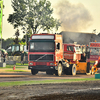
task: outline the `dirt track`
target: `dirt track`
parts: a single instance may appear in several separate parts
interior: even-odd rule
[[[93,82],[84,82],[76,83],[78,82],[73,83],[69,83],[55,84],[49,84],[31,85],[18,86],[8,87],[0,87],[0,100],[100,100],[99,97],[100,99],[99,93],[100,95],[100,81],[95,81]],[[78,75],[74,76],[68,75],[63,75],[60,77],[53,75],[46,75],[46,73],[44,72],[40,72],[36,75],[31,75],[30,71],[28,69],[28,72],[12,73],[6,72],[2,70],[0,70],[0,82],[18,81],[38,80],[46,80],[63,79],[67,79],[84,78],[90,78],[95,76],[93,75]],[[27,67],[26,69],[23,70],[27,70]]]
[[[70,83],[54,84],[48,84],[32,85],[17,86],[9,87],[0,87],[0,100],[100,100],[100,81],[91,81],[93,82],[89,81],[90,82],[85,81],[87,82],[78,82]]]
[[[13,72],[15,73],[0,73],[0,82],[14,81],[20,81],[33,80],[49,80],[62,79],[74,79],[78,78],[76,79],[83,78],[91,78],[95,76],[93,75],[88,75],[80,74],[75,76],[69,75],[63,75],[60,77],[59,77],[55,75],[48,75],[44,72],[40,72],[36,75],[31,75],[31,72],[18,72],[20,73],[16,72],[17,73]]]
[[[100,100],[100,79],[99,81],[79,82],[70,83],[54,84],[49,84],[31,85],[16,86],[10,87],[0,87],[0,100]],[[46,75],[45,72],[41,72],[36,75],[31,75],[30,72],[25,72],[27,73],[0,73],[0,82],[12,81],[33,80],[39,80],[56,79],[66,79],[83,78],[90,78],[95,76],[93,75],[79,75],[73,76],[67,75],[63,75],[60,77],[58,77],[54,75]]]

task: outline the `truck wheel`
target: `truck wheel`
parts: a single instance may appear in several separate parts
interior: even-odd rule
[[[94,75],[94,66],[92,66],[91,69],[91,74]]]
[[[90,66],[90,62],[87,62],[87,66],[86,75],[91,75],[92,74],[91,71]]]
[[[72,75],[76,75],[76,65],[75,64],[71,64],[69,70],[70,68],[70,70],[69,74]]]
[[[55,71],[55,75],[60,76],[62,75],[62,67],[61,63],[59,63],[58,68],[59,69]]]
[[[33,69],[31,69],[31,74],[34,75],[38,73],[38,71]]]
[[[91,72],[91,68],[89,71],[89,75],[93,74]]]
[[[87,62],[87,68],[86,72],[89,73],[90,73],[90,62]]]

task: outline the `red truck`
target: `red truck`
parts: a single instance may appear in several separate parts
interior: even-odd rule
[[[90,57],[88,60],[87,58],[88,62],[90,62],[90,74],[95,74],[93,73],[97,72],[98,68],[100,68],[100,42],[91,42],[89,43],[89,47],[90,51],[89,49],[90,53],[90,55],[89,53]]]
[[[62,42],[63,38],[62,40],[62,35],[57,34],[53,34],[44,33],[40,34],[33,34],[30,39],[29,46],[28,58],[29,64],[28,69],[31,69],[31,73],[34,75],[38,73],[38,71],[46,71],[47,74],[54,74],[59,76],[63,75],[61,74],[63,73],[71,75],[76,75],[77,70],[77,66],[76,66],[79,60],[81,60],[81,56],[82,52],[80,52],[80,48],[79,47],[81,46],[77,45],[75,47],[75,44],[67,44]]]
[[[89,73],[90,66],[90,62],[88,60],[87,62],[88,55],[87,56],[86,53],[88,54],[88,51],[86,50],[86,46],[84,45],[82,45],[74,43],[65,43],[63,44],[64,50],[64,59],[68,61],[69,64],[74,64],[75,67],[76,65],[76,73]],[[70,72],[68,67],[67,69],[66,72],[67,70],[66,74],[69,74]]]

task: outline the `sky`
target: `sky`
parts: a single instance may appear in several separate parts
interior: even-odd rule
[[[96,30],[95,32],[96,34],[100,32],[99,24],[100,20],[100,0],[47,0],[51,2],[51,5],[54,10],[53,15],[53,17],[58,19],[62,22],[62,26],[60,27],[58,31],[54,31],[54,33],[56,32],[58,33],[62,31],[66,31],[79,32],[92,33],[95,28]],[[3,24],[2,37],[5,39],[10,38],[12,38],[10,37],[15,38],[14,34],[15,34],[16,29],[14,29],[12,25],[9,23],[8,23],[7,19],[9,15],[13,13],[13,10],[11,6],[11,0],[3,0],[4,2],[5,7],[3,11],[4,16],[3,19]],[[22,38],[24,34],[20,31],[20,38]],[[42,32],[41,30],[40,34]]]

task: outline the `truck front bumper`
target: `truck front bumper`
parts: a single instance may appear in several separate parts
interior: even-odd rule
[[[56,66],[28,66],[28,69],[35,69],[39,71],[43,71],[50,70],[54,70]]]

